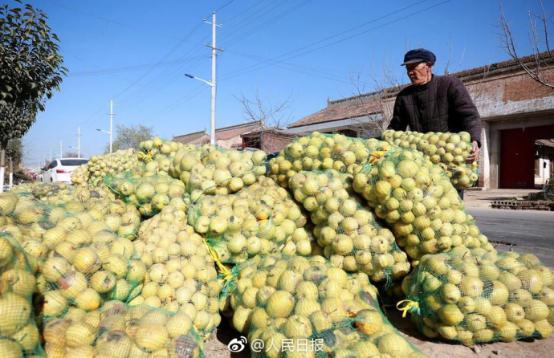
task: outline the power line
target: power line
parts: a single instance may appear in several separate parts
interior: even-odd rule
[[[190,31],[175,45],[163,56],[153,65],[149,68],[140,76],[135,80],[114,96],[111,96],[112,99],[117,99],[136,85],[152,72],[162,63],[170,56],[193,34],[201,27],[202,23],[199,23]],[[81,124],[85,124],[101,112],[103,108],[99,108],[99,110],[85,120],[79,123]]]
[[[70,75],[75,77],[117,74],[117,73],[124,72],[135,71],[154,66],[161,67],[166,67],[183,64],[185,62],[201,58],[204,56],[193,56],[195,57],[182,58],[163,62],[156,64],[157,63],[141,64],[134,65],[115,67],[98,69],[90,70],[84,70],[72,72],[71,71]]]
[[[175,52],[189,37],[201,27],[202,23],[197,24],[190,32],[186,34],[184,38],[181,40],[174,46],[158,61],[146,71],[138,78],[113,97],[115,100],[121,96],[129,90],[147,76],[155,70],[159,65],[161,63],[167,58]]]
[[[173,76],[170,81],[166,81],[160,86],[158,86],[158,90],[164,87],[166,87],[171,83],[175,82],[181,78],[181,76]],[[219,11],[226,7],[230,5],[234,2],[234,0],[230,0],[215,10],[215,11]],[[152,79],[142,87],[147,87],[151,90],[153,89],[148,85],[155,81],[155,79]],[[177,70],[178,71],[173,71],[170,73],[180,73],[184,66],[185,65],[181,65]],[[189,59],[200,59],[204,57],[204,55],[200,55],[202,56],[196,56]],[[199,28],[201,24],[199,24],[196,28],[195,27],[189,35],[191,34]],[[189,54],[195,51],[195,50],[194,46],[187,54]],[[209,36],[204,36],[202,41],[205,41],[208,37]],[[139,103],[143,103],[146,101],[142,101]],[[135,83],[139,81],[140,81],[140,79],[136,81],[135,82]],[[141,77],[144,78],[144,76]]]
[[[218,12],[220,11],[234,2],[236,0],[231,0],[227,2],[221,6],[215,9],[214,12]]]
[[[255,34],[256,33],[256,29],[262,26],[267,26],[267,25],[280,19],[310,2],[310,0],[306,0],[298,3],[287,9],[285,9],[281,12],[267,19],[263,19],[263,16],[268,13],[272,13],[272,11],[268,11],[264,12],[265,13],[256,19],[259,21],[251,23],[246,25],[254,24],[254,26],[250,27],[247,32],[247,36],[240,37],[240,30],[233,33],[225,38],[227,47],[232,41],[239,38],[242,40]],[[247,26],[243,28],[249,28]]]
[[[155,64],[139,78],[126,88],[114,97],[116,98],[127,92],[131,88],[152,72],[156,67],[159,67],[159,65],[163,60],[176,51],[179,46],[184,42],[195,32],[201,27],[202,23],[200,23],[190,32],[175,46],[159,61]],[[216,11],[220,10],[232,4],[235,0],[230,0],[223,4],[223,5],[216,9]],[[171,81],[167,81],[161,86],[164,87],[169,83],[181,78],[177,76],[174,76]],[[188,59],[190,60],[203,58],[203,54],[199,56],[192,57]],[[155,80],[153,79],[143,86],[146,87],[150,84]],[[195,51],[194,47],[186,54],[188,55]],[[206,40],[209,36],[203,36],[202,42]],[[183,68],[180,65],[179,69]],[[171,72],[176,74],[176,71]]]
[[[295,72],[300,73],[333,81],[347,84],[351,83],[343,78],[336,76],[336,74],[310,67],[304,66],[297,64],[276,60],[271,59],[257,55],[241,53],[236,51],[227,49],[225,53],[232,54],[251,59],[257,62],[265,61],[269,61],[273,62],[276,67],[278,67]]]
[[[158,110],[157,115],[170,112],[179,106],[193,99],[199,95],[205,88],[202,84],[198,84],[190,90],[187,94],[183,96],[178,98],[178,100],[171,103],[170,105],[166,106],[159,111]]]
[[[262,6],[257,9],[254,7],[250,8],[255,10],[249,15],[245,16],[236,23],[234,24],[225,23],[230,29],[223,34],[222,35],[222,40],[228,40],[228,38],[232,37],[241,31],[249,26],[252,22],[262,18],[265,14],[270,13],[282,5],[282,2],[271,2],[266,6]]]
[[[224,76],[224,79],[234,78],[243,74],[252,72],[276,63],[279,61],[283,61],[295,58],[332,45],[345,41],[391,24],[432,9],[450,1],[451,0],[445,0],[428,7],[416,11],[377,26],[347,36],[340,37],[341,36],[351,32],[354,30],[364,27],[370,24],[402,12],[410,8],[429,1],[430,0],[423,0],[396,10],[358,25],[329,36],[309,44],[286,52],[268,61],[263,61],[256,65],[248,66],[230,73],[226,76]],[[338,37],[339,39],[314,48],[314,46]]]
[[[59,1],[56,1],[56,7],[71,12],[87,17],[91,18],[108,23],[109,23],[135,30],[144,30],[144,27],[139,25],[134,25],[126,23],[93,13],[89,11],[85,11],[81,9],[77,9]],[[151,34],[159,37],[160,35],[166,37],[166,38],[177,39],[177,37],[156,31],[156,34]],[[149,28],[152,29],[152,27]]]
[[[269,0],[259,0],[255,4],[244,11],[229,18],[225,19],[225,25],[231,28],[230,32],[231,32],[242,24],[246,22],[246,18],[247,19],[251,17],[262,9],[264,8],[264,3]],[[274,3],[270,2],[270,6]],[[234,20],[238,18],[238,22]]]

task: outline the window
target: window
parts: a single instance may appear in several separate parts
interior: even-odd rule
[[[56,167],[57,165],[57,161],[53,161],[49,164],[48,169],[52,169]]]
[[[60,160],[62,165],[65,166],[78,166],[84,164],[85,164],[89,161],[86,159],[62,159],[64,160]]]

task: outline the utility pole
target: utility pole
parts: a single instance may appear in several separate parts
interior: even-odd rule
[[[77,157],[80,158],[81,158],[81,140],[80,125],[77,130]]]
[[[109,120],[109,130],[106,130],[97,128],[96,130],[103,133],[107,133],[109,136],[109,152],[112,153],[113,125],[113,118],[115,115],[113,111],[113,100],[110,100],[109,105],[110,103]]]
[[[60,140],[60,159],[63,158],[63,142],[64,141]]]
[[[113,127],[113,115],[114,117],[113,108],[113,100],[110,100],[110,106],[109,123],[109,150],[111,154],[112,152],[112,145]]]
[[[216,67],[217,51],[223,51],[216,47],[216,32],[217,28],[222,26],[216,23],[216,14],[214,11],[212,14],[212,21],[210,22],[205,20],[204,22],[212,25],[212,44],[207,46],[212,49],[212,62],[211,81],[208,81],[199,77],[189,74],[184,75],[189,78],[198,80],[210,86],[211,88],[211,114],[210,127],[211,125],[210,134],[210,143],[215,146],[216,142],[215,134],[216,124],[216,96],[217,92],[216,71]]]
[[[216,30],[217,26],[216,19],[216,14],[214,11],[212,14],[212,69],[212,75],[211,84],[212,82],[211,91],[211,130],[210,137],[211,145],[216,145],[215,134],[215,127],[216,105],[216,95],[217,91],[216,74],[216,60],[217,56],[216,39]]]

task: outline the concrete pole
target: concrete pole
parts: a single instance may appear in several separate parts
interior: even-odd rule
[[[109,150],[111,154],[112,152],[112,144],[113,126],[113,115],[114,117],[113,108],[113,100],[110,100],[110,108],[109,121],[110,119],[109,128]]]
[[[77,157],[80,158],[81,158],[81,140],[80,125],[77,130]]]
[[[211,90],[211,126],[210,141],[212,145],[216,145],[215,130],[216,102],[217,85],[216,82],[216,60],[217,56],[216,39],[216,27],[217,29],[216,20],[216,14],[214,11],[212,14],[212,67]]]

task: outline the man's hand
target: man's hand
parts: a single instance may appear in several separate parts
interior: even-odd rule
[[[467,158],[466,161],[467,163],[471,163],[477,161],[479,157],[480,149],[478,145],[477,141],[473,141],[472,144],[472,150],[470,154]]]

